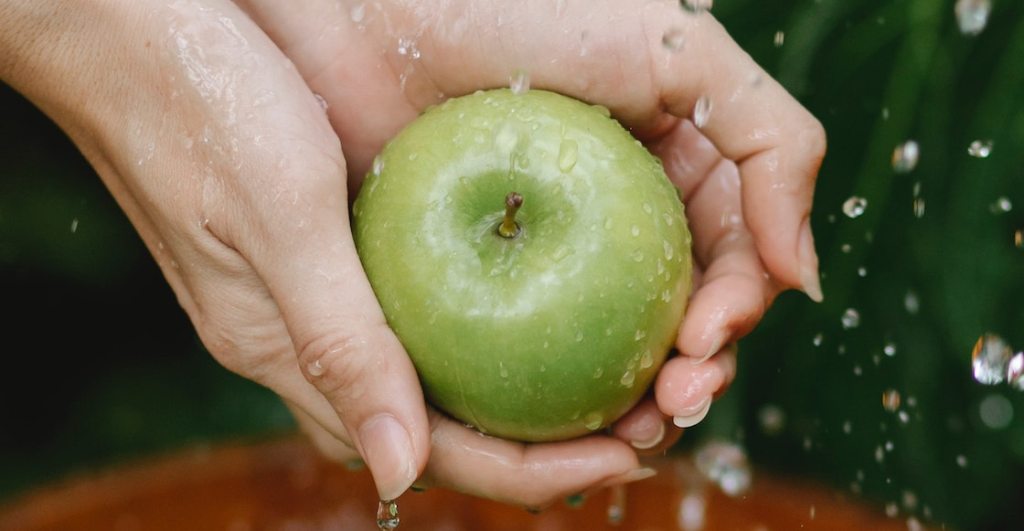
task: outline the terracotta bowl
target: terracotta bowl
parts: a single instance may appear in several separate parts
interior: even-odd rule
[[[352,471],[321,459],[309,445],[296,437],[251,445],[234,445],[190,450],[157,460],[73,480],[27,494],[0,509],[0,531],[71,530],[129,531],[134,530],[374,530],[377,501],[369,474],[364,470]],[[733,498],[722,493],[715,485],[705,482],[686,456],[656,460],[651,464],[660,470],[656,477],[629,486],[624,492],[602,492],[572,507],[562,502],[537,515],[520,508],[474,498],[440,489],[407,494],[400,499],[401,531],[574,530],[784,530],[799,529],[864,530],[907,529],[906,521],[886,517],[877,511],[821,487],[757,474],[747,494]],[[621,506],[624,512],[618,524],[609,520],[609,509]]]

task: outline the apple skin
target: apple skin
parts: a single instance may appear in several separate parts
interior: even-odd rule
[[[679,196],[657,159],[602,109],[555,93],[534,90],[518,94],[502,88],[452,99],[425,112],[389,143],[376,160],[352,209],[357,250],[388,322],[414,362],[428,400],[439,409],[487,434],[522,441],[550,441],[572,438],[604,428],[634,406],[644,394],[671,347],[684,314],[691,283],[690,235]],[[516,238],[503,238],[496,230],[504,216],[505,196],[514,190],[525,199],[515,219],[522,229]]]

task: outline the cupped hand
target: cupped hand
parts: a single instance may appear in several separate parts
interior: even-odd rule
[[[532,87],[551,90],[604,106],[663,160],[667,174],[683,194],[693,235],[697,277],[688,312],[680,327],[676,346],[681,354],[669,360],[658,375],[652,399],[641,403],[614,426],[613,433],[637,449],[660,450],[675,441],[680,429],[703,419],[714,396],[723,391],[735,373],[735,349],[731,345],[755,325],[781,289],[800,288],[816,301],[822,298],[809,219],[815,176],[826,147],[822,126],[742,51],[710,14],[685,12],[676,0],[477,2],[469,0],[416,2],[311,0],[298,6],[269,0],[247,0],[238,2],[292,60],[310,87],[328,103],[328,116],[344,148],[353,192],[383,144],[428,106],[446,98],[528,79]],[[522,492],[492,474],[511,462],[516,478],[585,477],[597,450],[623,455],[629,446],[597,437],[556,445],[523,446],[474,436],[451,421],[436,420],[433,433],[434,452],[426,472],[443,484],[501,499],[521,499]],[[528,456],[545,456],[564,463],[579,455],[576,476],[566,476],[563,469],[530,468]]]

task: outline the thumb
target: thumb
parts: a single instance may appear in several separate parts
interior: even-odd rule
[[[396,336],[389,328],[357,256],[347,216],[345,189],[341,162],[330,178],[298,183],[292,206],[259,209],[273,217],[258,231],[265,236],[251,260],[275,299],[293,342],[303,374],[333,407],[372,473],[381,499],[395,499],[414,482],[427,463],[430,442],[429,427],[422,393],[414,367]]]

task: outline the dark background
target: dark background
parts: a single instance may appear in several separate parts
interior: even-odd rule
[[[1008,529],[1024,519],[1024,393],[1006,386],[982,387],[971,378],[970,353],[979,335],[992,332],[1024,350],[1024,252],[1012,238],[1024,222],[1024,3],[996,0],[988,27],[978,36],[964,36],[957,28],[952,0],[812,0],[793,2],[718,0],[713,11],[743,46],[824,122],[831,144],[818,184],[813,219],[824,276],[825,304],[815,305],[796,292],[783,295],[755,333],[742,343],[738,381],[702,426],[687,433],[681,448],[718,436],[742,443],[756,464],[779,473],[811,476],[907,516],[968,529]],[[3,305],[0,351],[0,503],[32,486],[72,473],[192,444],[266,436],[293,428],[290,418],[272,394],[219,368],[206,354],[146,250],[91,169],[49,121],[7,87],[0,87],[0,289]],[[889,165],[893,147],[912,137],[922,149],[915,171],[897,175]],[[851,220],[840,207],[853,194],[869,201],[864,215]],[[907,422],[881,406],[885,390],[898,391]],[[784,413],[782,430],[768,430],[758,419],[767,407]],[[966,147],[976,139],[993,141],[991,156],[969,157]],[[840,317],[850,307],[860,313],[860,326],[844,329]],[[916,217],[912,205],[916,198],[924,202],[924,215]],[[992,208],[1001,197],[1010,201],[1010,210]],[[782,46],[775,45],[776,31],[785,32]],[[981,411],[1002,413],[1002,423]]]

